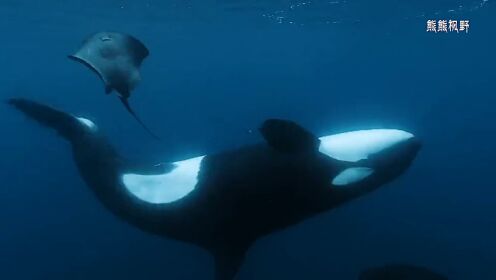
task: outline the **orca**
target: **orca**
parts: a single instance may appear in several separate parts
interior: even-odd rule
[[[215,280],[230,280],[234,278],[243,262],[246,252],[255,241],[261,237],[303,221],[308,218],[339,206],[374,190],[398,177],[411,165],[421,147],[419,139],[409,132],[395,129],[377,129],[354,131],[333,135],[318,137],[294,122],[280,119],[269,119],[262,124],[260,131],[265,141],[219,153],[160,163],[150,163],[134,161],[121,156],[106,139],[100,127],[89,119],[73,115],[28,99],[14,98],[7,102],[42,125],[53,129],[71,144],[74,159],[82,178],[105,207],[118,217],[146,232],[194,244],[211,252],[215,259]]]

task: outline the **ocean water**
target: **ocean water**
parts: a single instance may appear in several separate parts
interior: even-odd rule
[[[28,97],[94,120],[123,154],[151,160],[175,160],[236,147],[262,140],[255,130],[264,119],[274,117],[291,119],[320,135],[361,128],[383,127],[406,129],[422,138],[424,146],[412,167],[400,178],[387,186],[342,207],[261,239],[249,251],[237,279],[354,279],[363,268],[394,262],[408,263],[429,267],[455,280],[496,280],[496,190],[494,164],[496,156],[496,52],[496,4],[493,0],[471,1],[382,1],[346,0],[328,1],[246,0],[190,1],[0,0],[0,98]],[[213,261],[207,253],[193,246],[147,234],[117,219],[100,204],[81,180],[69,152],[69,146],[52,132],[40,127],[5,105],[0,105],[1,149],[0,166],[0,279],[212,279]],[[142,67],[143,80],[134,93],[131,102],[148,126],[163,138],[161,143],[151,139],[125,111],[114,95],[106,97],[102,84],[93,73],[66,58],[88,34],[103,30],[123,31],[138,37],[148,46],[151,54]],[[426,33],[426,21],[430,20],[470,20],[469,33]]]

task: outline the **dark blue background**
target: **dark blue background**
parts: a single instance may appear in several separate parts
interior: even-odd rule
[[[124,154],[153,160],[178,160],[261,140],[255,129],[267,117],[283,117],[297,121],[320,135],[360,128],[381,127],[399,128],[414,132],[424,140],[424,148],[412,168],[398,180],[378,191],[343,207],[262,239],[249,251],[239,279],[354,279],[362,268],[392,262],[405,262],[431,267],[455,279],[496,279],[496,193],[494,179],[496,96],[496,34],[494,22],[496,6],[492,1],[418,1],[408,4],[397,1],[350,1],[333,4],[327,1],[315,1],[290,8],[299,2],[278,1],[134,1],[35,1],[1,0],[0,5],[0,97],[24,96],[54,105],[95,120]],[[0,105],[1,149],[0,168],[0,279],[211,279],[213,261],[207,253],[192,246],[146,234],[115,218],[99,204],[80,179],[65,142],[6,106]],[[124,110],[115,96],[105,96],[102,84],[93,73],[66,58],[88,34],[102,30],[117,30],[132,34],[143,40],[152,52],[142,68],[143,81],[134,93],[131,102],[147,124],[163,138],[161,144],[150,138]],[[430,34],[425,31],[427,19],[446,19],[471,20],[469,34]]]

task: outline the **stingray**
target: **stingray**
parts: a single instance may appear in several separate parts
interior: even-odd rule
[[[143,61],[149,54],[147,47],[139,40],[129,35],[116,32],[100,32],[92,35],[87,38],[76,53],[68,56],[71,59],[80,62],[96,73],[104,83],[106,95],[115,90],[126,109],[140,124],[146,131],[155,138],[158,139],[140,119],[131,107],[128,100],[132,91],[141,80],[139,69]]]

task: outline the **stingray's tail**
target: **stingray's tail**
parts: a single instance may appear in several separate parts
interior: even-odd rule
[[[137,115],[131,107],[129,103],[127,98],[123,97],[120,97],[121,102],[122,102],[126,109],[138,122],[154,139],[159,140],[161,139],[149,129],[142,121]]]
[[[49,127],[57,131],[61,136],[70,141],[73,141],[79,138],[86,133],[92,133],[97,127],[90,121],[86,119],[76,117],[43,104],[23,98],[12,98],[7,100],[7,103],[13,106],[17,109],[44,126]]]

